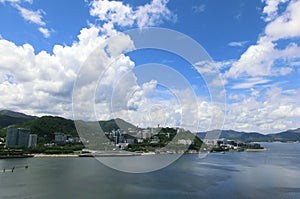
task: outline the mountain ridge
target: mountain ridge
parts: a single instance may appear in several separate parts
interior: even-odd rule
[[[26,122],[31,121],[37,118],[36,116],[27,115],[23,113],[7,110],[1,110],[0,113],[0,129],[6,127],[7,127],[14,124],[18,124]]]
[[[27,115],[23,113],[16,112],[8,110],[0,110],[0,136],[4,137],[6,133],[6,128],[10,126],[31,128],[31,133],[37,134],[41,137],[49,138],[53,138],[55,133],[60,133],[69,134],[74,136],[78,136],[75,124],[73,120],[57,116],[45,116],[39,117]],[[281,141],[300,141],[300,128],[295,129],[291,129],[277,133],[269,134],[263,134],[256,132],[244,132],[232,130],[214,130],[206,132],[200,132],[196,133],[200,139],[211,138],[224,138],[232,140],[247,142],[258,142]],[[134,125],[120,118],[116,118],[105,121],[93,121],[99,123],[103,131],[108,132],[119,129],[126,130],[130,129],[135,130],[139,128]]]
[[[2,121],[3,125],[0,128],[0,137],[5,137],[6,133],[6,129],[9,127],[22,128],[30,128],[32,134],[37,134],[40,139],[53,140],[55,133],[61,133],[73,136],[78,136],[75,123],[73,120],[57,116],[46,116],[38,117],[26,115],[22,113],[15,112],[7,110],[2,110],[0,113],[0,124]],[[84,122],[87,123],[98,123],[104,132],[110,132],[114,130],[120,129],[125,130],[138,128],[130,123],[120,118],[115,119],[111,119],[106,121],[98,121]],[[21,117],[26,119],[20,120],[15,120],[14,117],[19,118]],[[4,123],[5,120],[9,121]]]
[[[267,134],[263,134],[256,132],[243,132],[232,130],[214,130],[206,132],[200,132],[196,133],[199,138],[202,139],[208,139],[217,138],[217,137],[221,139],[224,138],[226,139],[239,141],[246,142],[262,142],[281,141],[285,142],[290,141],[300,141],[300,128],[296,128],[298,129],[291,129],[277,133]]]

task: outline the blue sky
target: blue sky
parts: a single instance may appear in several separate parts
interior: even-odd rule
[[[299,85],[300,67],[300,16],[297,11],[300,7],[299,1],[291,0],[230,0],[224,1],[212,0],[208,1],[202,0],[150,0],[128,1],[90,0],[61,1],[23,0],[0,0],[0,52],[1,56],[0,69],[1,109],[10,109],[36,115],[58,115],[69,118],[75,116],[81,119],[108,119],[114,117],[121,117],[140,126],[147,126],[159,123],[166,126],[185,126],[193,130],[205,130],[220,128],[269,133],[300,127],[300,90]],[[175,54],[153,49],[134,51],[134,44],[125,37],[120,37],[112,53],[117,57],[109,56],[100,57],[101,64],[94,67],[95,73],[83,70],[92,52],[110,38],[125,31],[135,28],[142,30],[149,27],[159,27],[177,31],[194,40],[204,48],[211,58],[209,66],[202,63],[191,63]],[[157,63],[172,68],[184,77],[190,83],[190,88],[182,88],[175,72],[171,77],[178,90],[170,90],[156,80],[150,80],[145,72],[141,75],[134,72],[135,68],[148,63]],[[74,85],[83,71],[88,84],[80,85],[76,94],[82,96],[76,101],[80,114],[74,114]],[[185,112],[194,115],[197,121],[183,125]],[[224,100],[216,100],[209,88],[213,84]],[[93,102],[94,111],[84,109],[87,102]],[[207,81],[207,77],[212,78],[208,70],[211,65],[215,74],[214,78]],[[105,64],[114,60],[114,65],[109,69],[105,69]],[[95,97],[94,101],[87,100],[83,97]],[[215,121],[220,121],[218,125],[214,125]],[[195,104],[192,98],[197,98]],[[220,89],[224,87],[224,94]],[[128,54],[125,50],[131,49]]]
[[[262,9],[263,5],[260,1],[227,1],[229,2],[210,1],[206,2],[202,1],[191,1],[181,2],[177,0],[168,3],[168,7],[176,14],[176,21],[167,21],[158,26],[176,30],[188,35],[198,41],[209,53],[216,60],[233,59],[237,59],[247,46],[256,43],[258,36],[263,30],[265,26],[265,22],[259,18],[263,15],[258,11]],[[1,36],[18,44],[30,43],[38,52],[42,50],[52,53],[53,44],[63,44],[70,45],[77,40],[77,36],[82,28],[87,26],[89,22],[99,24],[102,22],[89,15],[89,7],[87,2],[77,0],[73,2],[71,7],[69,1],[54,1],[49,2],[47,1],[33,1],[33,3],[21,3],[24,7],[34,11],[41,10],[46,14],[42,14],[49,30],[52,31],[51,37],[45,39],[38,30],[38,25],[23,19],[18,10],[14,8],[7,2],[1,4]],[[228,46],[228,43],[235,41],[247,41],[247,45],[235,50]],[[148,1],[123,1],[133,6],[142,5]]]

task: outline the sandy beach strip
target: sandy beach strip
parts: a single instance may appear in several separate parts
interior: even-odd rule
[[[68,158],[79,157],[78,154],[34,154],[34,158]]]
[[[261,149],[246,149],[243,151],[248,152],[257,152],[266,151],[267,149],[268,148],[265,148]]]

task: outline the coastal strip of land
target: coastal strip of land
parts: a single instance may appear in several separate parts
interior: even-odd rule
[[[161,154],[179,154],[181,153],[167,152],[163,152],[157,153],[153,152],[141,153],[127,153],[107,152],[100,152],[98,153],[90,153],[70,154],[37,154],[17,155],[5,155],[0,156],[0,159],[15,158],[31,158],[29,157],[38,158],[68,158],[87,157],[122,157],[139,156],[143,156]],[[267,150],[267,148],[262,148],[260,149],[245,149],[242,151],[247,152],[262,152]],[[196,152],[192,153],[191,152],[183,154],[195,154],[200,152]],[[235,151],[230,151],[233,152]]]
[[[36,158],[68,158],[79,157],[79,155],[77,154],[34,154],[33,157]]]
[[[248,152],[259,152],[269,150],[266,148],[262,148],[260,149],[246,149],[243,151]]]
[[[4,159],[17,158],[29,158],[34,157],[34,155],[26,154],[19,154],[17,155],[0,155],[0,159]]]

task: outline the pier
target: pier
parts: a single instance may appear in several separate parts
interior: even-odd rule
[[[11,172],[12,173],[17,170],[22,169],[27,169],[30,167],[27,165],[23,166],[14,167],[16,166],[7,168],[2,168],[0,171],[0,173],[7,173]]]

